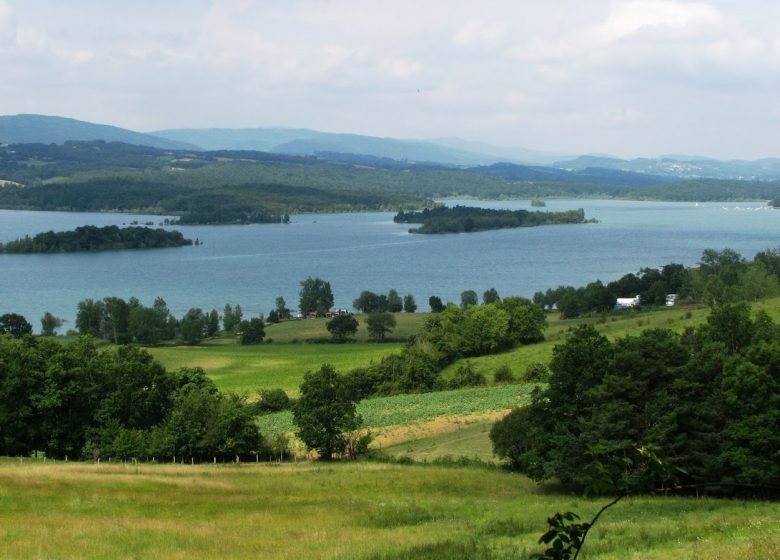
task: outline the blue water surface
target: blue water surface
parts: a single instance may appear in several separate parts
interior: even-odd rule
[[[600,223],[511,229],[468,234],[414,235],[407,232],[409,226],[392,223],[392,213],[313,214],[293,216],[290,224],[176,227],[187,237],[201,240],[204,245],[181,248],[40,255],[0,255],[0,312],[23,313],[37,329],[46,310],[68,321],[64,328],[72,328],[78,302],[86,298],[136,297],[149,306],[157,296],[163,297],[177,317],[192,307],[221,310],[226,303],[240,304],[246,314],[268,313],[278,295],[284,297],[289,307],[296,308],[301,279],[316,275],[332,283],[337,307],[349,307],[362,289],[385,293],[391,288],[414,295],[421,310],[428,310],[428,296],[437,295],[446,301],[459,301],[461,291],[472,289],[480,293],[493,286],[502,295],[530,296],[536,291],[559,285],[582,285],[597,278],[606,282],[648,266],[659,266],[672,262],[695,265],[705,248],[732,248],[750,259],[757,251],[780,246],[780,212],[759,203],[677,203],[578,199],[546,201],[550,211],[584,208],[587,218],[596,218]],[[9,211],[0,209],[0,242],[49,230],[60,231],[83,225],[129,225],[132,221],[161,223],[162,217],[113,214]],[[529,201],[447,201],[493,208],[531,209]]]

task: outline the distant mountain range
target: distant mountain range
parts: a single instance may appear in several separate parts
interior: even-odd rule
[[[219,128],[215,129],[183,129],[155,131],[149,134],[175,141],[194,144],[208,150],[255,150],[292,155],[347,154],[357,154],[418,163],[433,163],[466,166],[488,164],[505,159],[494,154],[483,153],[420,140],[403,140],[352,134],[329,133],[306,129],[268,128],[252,128],[230,129]],[[520,162],[519,157],[507,158],[514,162]]]
[[[187,143],[175,141],[155,136],[108,125],[96,124],[64,117],[29,114],[22,114],[10,116],[0,116],[0,143],[26,143],[61,144],[69,140],[84,141],[99,140],[123,142],[129,144],[148,146],[162,149],[183,150],[197,149],[197,147]]]
[[[751,161],[738,160],[722,161],[702,157],[678,155],[628,160],[599,155],[585,155],[573,158],[519,148],[508,148],[450,138],[433,141],[396,139],[352,134],[327,133],[308,129],[280,128],[252,128],[176,129],[142,133],[116,127],[54,116],[23,114],[11,116],[0,116],[0,143],[28,143],[61,144],[69,140],[119,142],[170,150],[199,151],[222,150],[249,150],[300,156],[316,156],[323,160],[392,167],[394,162],[409,165],[431,164],[462,167],[482,167],[479,172],[500,176],[508,180],[541,181],[576,177],[581,181],[599,181],[608,176],[611,182],[639,186],[656,184],[671,179],[709,178],[751,180],[780,180],[780,157]],[[522,168],[495,167],[495,164],[524,164]]]
[[[780,180],[780,159],[772,158],[751,161],[743,160],[722,161],[698,156],[668,156],[657,158],[641,158],[627,160],[603,156],[581,156],[572,160],[554,162],[552,166],[572,170],[583,170],[589,168],[600,168],[678,178],[707,178],[753,180]]]

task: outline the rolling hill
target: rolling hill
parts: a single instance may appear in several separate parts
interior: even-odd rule
[[[88,141],[99,140],[154,147],[162,149],[185,150],[200,149],[191,144],[145,134],[109,125],[97,124],[64,117],[32,114],[21,114],[17,115],[0,116],[0,143],[13,144],[39,143],[46,144],[62,144],[68,141]]]

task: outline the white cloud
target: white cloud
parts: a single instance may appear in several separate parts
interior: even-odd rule
[[[0,47],[10,45],[14,43],[16,38],[16,24],[13,9],[6,1],[0,0]]]
[[[707,4],[696,2],[680,2],[669,0],[633,0],[626,2],[619,1],[614,3],[613,8],[607,19],[595,30],[604,42],[613,42],[632,35],[657,32],[665,34],[672,33],[677,36],[690,36],[718,28],[724,23],[724,18],[720,11]]]
[[[495,23],[488,23],[479,18],[475,18],[468,21],[458,30],[453,39],[454,44],[461,46],[482,45],[497,45],[504,37],[506,32],[506,28],[503,24]]]

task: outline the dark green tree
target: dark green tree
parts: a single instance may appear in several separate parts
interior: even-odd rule
[[[473,290],[466,290],[461,293],[461,307],[465,309],[470,306],[478,304],[478,298],[477,293]]]
[[[358,311],[364,313],[371,313],[387,311],[389,305],[387,296],[364,290],[360,294],[353,302],[353,307]]]
[[[257,344],[261,343],[265,335],[264,322],[262,318],[254,318],[242,322],[239,327],[241,333],[240,342],[242,345]]]
[[[315,313],[320,316],[324,315],[333,307],[334,299],[330,283],[319,278],[309,277],[301,283],[301,289],[299,293],[299,311],[304,314],[311,313]]]
[[[486,304],[495,303],[500,301],[500,296],[495,288],[490,288],[483,293],[483,303]]]
[[[275,299],[275,309],[277,316],[278,320],[285,320],[290,319],[291,315],[290,309],[287,307],[286,302],[283,297],[280,296]]]
[[[161,322],[161,315],[157,309],[140,306],[130,308],[128,322],[128,334],[130,339],[144,345],[153,345],[159,343],[164,338],[166,325],[165,322]]]
[[[220,319],[218,311],[213,309],[208,313],[207,334],[208,337],[214,337],[219,333]]]
[[[345,452],[349,433],[359,428],[362,421],[356,410],[356,400],[349,384],[344,377],[339,375],[333,366],[325,363],[318,371],[306,373],[300,388],[300,397],[293,408],[293,419],[298,428],[297,436],[310,448],[318,451],[321,459],[330,461],[334,454]]]
[[[403,299],[403,311],[409,313],[414,313],[417,309],[417,305],[414,296],[411,294],[407,294]]]
[[[44,315],[41,320],[41,327],[42,325],[41,334],[44,336],[56,336],[56,330],[61,327],[63,323],[62,319],[54,316],[54,315],[47,311]]]
[[[102,301],[96,301],[92,299],[88,299],[78,302],[76,321],[76,326],[80,334],[93,336],[97,338],[101,338],[101,325],[104,309],[104,305]]]
[[[21,337],[28,334],[32,334],[32,325],[28,322],[24,316],[14,313],[7,313],[0,316],[0,335],[5,334],[9,334],[15,337]]]
[[[331,334],[334,340],[339,341],[344,341],[348,337],[355,334],[357,331],[359,323],[355,317],[351,315],[338,315],[329,320],[326,324],[326,328]]]
[[[129,341],[128,326],[130,307],[126,301],[118,297],[107,297],[103,299],[103,314],[101,320],[100,328],[101,338],[107,339],[112,341],[116,344],[125,343]]]
[[[198,345],[207,332],[208,323],[208,319],[201,309],[197,308],[190,308],[180,322],[180,332],[182,340],[185,344],[192,345]]]
[[[403,300],[395,289],[390,289],[387,295],[387,311],[393,313],[397,313],[403,311]]]
[[[430,296],[428,302],[432,313],[439,313],[445,310],[445,306],[440,297],[436,296]]]
[[[384,340],[385,336],[391,332],[396,327],[396,320],[393,314],[389,312],[378,312],[369,314],[366,321],[367,329],[370,337],[379,340]]]

